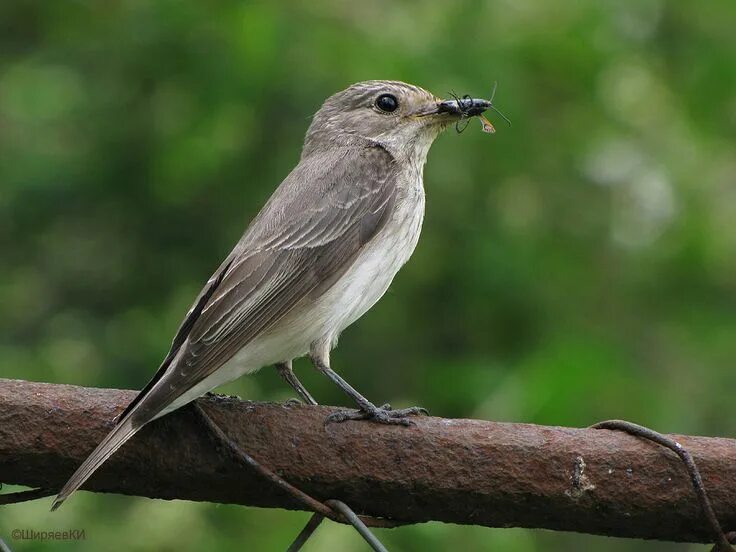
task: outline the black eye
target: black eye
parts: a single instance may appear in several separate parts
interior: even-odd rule
[[[394,95],[388,94],[382,94],[377,98],[375,103],[376,107],[382,111],[387,112],[392,112],[399,108],[399,104],[397,99]]]

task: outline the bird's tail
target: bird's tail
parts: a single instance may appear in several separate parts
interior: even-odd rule
[[[74,473],[56,497],[52,506],[51,511],[55,510],[75,491],[80,488],[89,477],[113,454],[143,426],[141,425],[133,425],[131,418],[132,412],[124,416]]]

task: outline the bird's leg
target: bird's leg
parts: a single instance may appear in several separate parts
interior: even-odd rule
[[[329,366],[329,344],[325,342],[318,342],[311,347],[310,358],[316,369],[325,375],[357,403],[359,410],[342,410],[334,412],[327,417],[324,423],[341,422],[349,420],[369,420],[385,424],[410,426],[412,422],[406,419],[409,415],[428,414],[427,410],[421,407],[414,407],[398,410],[392,410],[389,404],[377,407],[365,398]]]
[[[284,381],[291,386],[305,404],[314,405],[318,404],[308,391],[295,375],[292,366],[292,361],[290,360],[276,364],[276,368],[279,374]]]

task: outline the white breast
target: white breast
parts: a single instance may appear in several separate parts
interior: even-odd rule
[[[320,308],[330,312],[331,321],[326,322],[322,336],[330,336],[335,342],[341,331],[354,322],[368,310],[384,295],[398,271],[409,259],[417,244],[423,220],[425,199],[421,182],[417,182],[398,199],[392,218],[384,226],[379,233],[364,249],[351,267],[319,301]]]
[[[313,342],[325,339],[334,343],[345,328],[354,322],[375,304],[387,290],[399,269],[407,262],[417,245],[423,220],[425,200],[420,171],[410,184],[406,182],[400,189],[391,218],[371,241],[365,246],[351,266],[327,291],[311,304],[296,308],[266,334],[258,337],[241,350],[231,362],[239,366],[240,374],[253,371],[263,366],[305,355]]]

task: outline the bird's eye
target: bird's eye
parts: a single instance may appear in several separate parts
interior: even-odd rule
[[[376,107],[382,111],[387,112],[394,112],[399,106],[398,100],[394,95],[390,94],[382,94],[377,98],[375,103]]]

